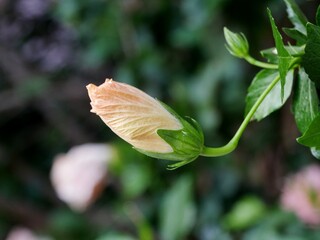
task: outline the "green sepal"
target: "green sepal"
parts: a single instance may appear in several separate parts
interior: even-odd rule
[[[183,127],[179,130],[171,130],[161,129],[157,130],[157,134],[166,142],[173,148],[173,152],[169,153],[160,153],[147,151],[140,149],[134,148],[138,151],[148,156],[165,160],[180,161],[180,162],[168,166],[168,170],[173,170],[184,165],[189,163],[195,160],[199,155],[202,151],[204,144],[204,136],[200,126],[195,120],[189,117],[185,119],[181,117],[176,113],[172,109],[166,105],[162,103],[165,108],[180,121]]]

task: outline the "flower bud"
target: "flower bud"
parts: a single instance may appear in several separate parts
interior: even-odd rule
[[[92,112],[96,113],[106,124],[111,130],[124,140],[129,143],[137,150],[149,156],[167,160],[184,161],[179,166],[191,161],[195,159],[201,152],[203,145],[203,135],[201,129],[195,121],[191,119],[190,123],[180,117],[169,107],[136,88],[126,84],[116,82],[108,78],[104,83],[99,86],[91,84],[87,86],[89,96],[91,100]]]
[[[225,27],[224,30],[224,35],[227,43],[226,46],[227,50],[233,55],[240,58],[243,58],[248,55],[249,47],[248,41],[243,33],[234,33],[229,30]]]

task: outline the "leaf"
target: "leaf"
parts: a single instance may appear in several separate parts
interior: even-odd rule
[[[310,76],[309,77],[316,85],[318,88],[320,85],[320,33],[320,27],[310,23],[308,23],[307,26],[307,34],[308,38],[305,49],[305,53],[302,58],[302,65],[305,69],[306,73]]]
[[[265,216],[267,212],[266,209],[266,205],[258,198],[254,196],[247,196],[239,200],[231,210],[225,217],[223,222],[225,227],[229,230],[242,230],[247,228],[250,227],[255,224]]]
[[[312,147],[311,150],[312,155],[316,158],[319,159],[320,159],[320,148],[314,147]]]
[[[126,198],[133,198],[138,196],[144,192],[150,185],[151,179],[151,175],[150,168],[146,165],[130,163],[128,163],[123,166],[123,170],[121,172],[121,178],[122,188],[123,186],[122,192]]]
[[[290,55],[286,50],[283,43],[282,38],[282,37],[279,32],[277,26],[275,24],[274,18],[272,16],[270,9],[268,9],[268,14],[272,29],[273,35],[275,42],[278,53],[279,56],[286,57],[290,57]]]
[[[296,29],[294,28],[282,28],[282,29],[288,36],[297,41],[298,45],[303,45],[305,44],[307,40],[307,36]]]
[[[294,0],[284,0],[287,7],[287,11],[289,19],[297,30],[305,35],[306,35],[306,25],[308,21],[306,17],[295,2]]]
[[[136,240],[136,239],[130,236],[119,234],[121,233],[107,233],[107,234],[100,236],[95,240]]]
[[[310,80],[308,76],[305,72],[303,68],[300,68],[298,74],[297,84],[296,86],[293,103],[293,111],[296,123],[298,128],[302,133],[306,131],[308,127],[317,114],[318,112],[318,106],[319,102],[316,89],[314,83]]]
[[[181,239],[185,239],[186,234],[190,231],[194,223],[195,217],[195,208],[192,199],[192,178],[189,176],[183,176],[176,181],[166,194],[163,200],[162,204],[160,208],[160,239],[172,240]]]
[[[274,39],[279,58],[279,65],[278,63],[279,68],[281,87],[281,98],[285,97],[284,96],[284,87],[286,79],[287,72],[288,72],[291,65],[291,63],[293,59],[292,57],[285,48],[282,40],[282,36],[280,34],[273,18],[270,10],[268,8],[268,14],[272,29]]]
[[[269,63],[270,62],[276,64],[278,64],[278,56],[277,49],[275,48],[270,48],[266,49],[260,51],[261,56],[267,59]]]
[[[278,63],[278,53],[276,48],[274,47],[272,48],[265,49],[261,51],[260,50],[260,54],[265,58],[269,60],[267,61],[274,63]],[[300,56],[304,54],[304,46],[285,46],[286,50],[288,51],[291,56]]]
[[[264,118],[274,111],[280,108],[285,102],[291,94],[293,78],[293,69],[287,73],[286,83],[284,87],[284,96],[282,101],[280,97],[281,91],[281,86],[279,81],[265,98],[257,110],[254,114],[251,120],[260,120]],[[277,70],[271,70],[263,69],[256,75],[248,89],[248,93],[246,99],[246,103],[245,114],[247,114],[260,96],[274,79],[280,74]]]
[[[310,147],[314,147],[319,148],[320,146],[320,114],[318,114],[313,120],[307,129],[302,136],[297,139],[298,143]]]

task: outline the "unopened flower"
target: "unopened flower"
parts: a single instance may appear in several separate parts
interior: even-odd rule
[[[315,225],[320,225],[320,167],[316,165],[312,165],[307,167],[300,172],[288,178],[285,184],[281,198],[281,203],[284,209],[294,212],[302,221],[308,224]]]
[[[55,159],[51,171],[51,181],[56,192],[59,198],[70,206],[73,210],[83,211],[100,195],[106,183],[106,179],[108,164],[114,157],[114,151],[112,147],[106,144],[85,144],[71,148],[68,153],[58,155]]]
[[[167,106],[138,89],[127,84],[116,82],[108,78],[104,83],[99,86],[91,84],[87,86],[89,96],[91,100],[92,112],[96,113],[110,128],[114,132],[120,137],[132,145],[137,150],[147,155],[158,158],[171,160],[184,161],[190,161],[195,159],[199,154],[203,146],[203,135],[201,130],[197,123],[190,118],[190,122],[183,119]]]
[[[231,54],[237,57],[242,58],[246,57],[248,55],[249,47],[248,41],[243,33],[234,33],[225,27],[224,30],[224,35],[227,43],[226,46],[227,49],[230,53]]]

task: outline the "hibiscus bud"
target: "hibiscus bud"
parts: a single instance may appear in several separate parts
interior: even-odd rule
[[[230,53],[231,54],[237,57],[242,58],[246,57],[248,55],[249,47],[248,41],[243,33],[234,33],[225,27],[224,30],[224,35],[227,43],[226,46],[227,49]]]
[[[203,145],[203,134],[198,124],[192,119],[190,123],[183,119],[167,106],[138,89],[127,84],[115,82],[111,79],[107,79],[104,83],[99,86],[91,84],[87,86],[89,96],[91,100],[92,112],[97,113],[110,129],[124,140],[129,143],[137,150],[149,156],[169,160],[184,161],[174,166],[175,167],[182,165],[195,159],[201,152]]]

